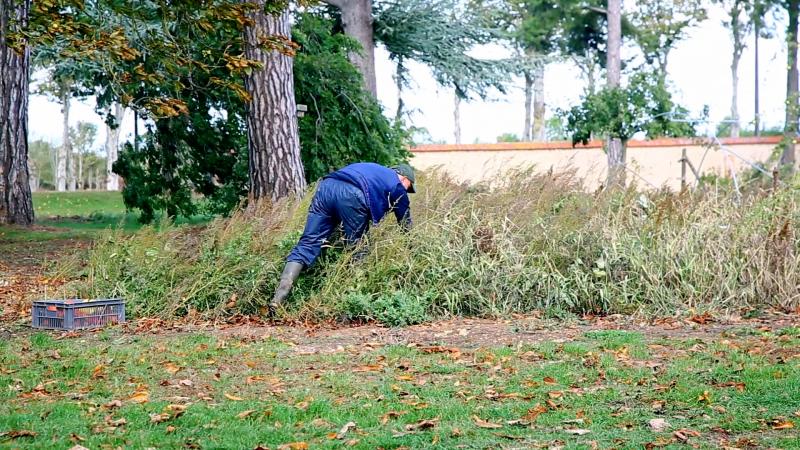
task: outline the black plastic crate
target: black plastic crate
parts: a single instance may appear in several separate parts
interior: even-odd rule
[[[37,328],[64,330],[70,330],[102,327],[107,325],[125,322],[125,308],[124,299],[83,300],[77,299],[68,299],[66,300],[52,300],[34,301],[32,308],[32,327]]]

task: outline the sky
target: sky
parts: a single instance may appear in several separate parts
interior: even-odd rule
[[[717,124],[729,115],[732,89],[730,68],[732,45],[729,32],[721,23],[726,14],[716,5],[709,7],[709,19],[689,31],[687,39],[678,43],[669,56],[668,77],[676,102],[686,107],[696,116],[708,105],[710,122],[702,132],[715,129]],[[524,121],[524,84],[522,78],[511,78],[507,94],[494,93],[486,100],[474,100],[461,103],[462,143],[496,142],[498,136],[507,133],[521,135]],[[454,90],[438,86],[427,67],[412,62],[409,66],[413,85],[402,93],[411,125],[426,128],[433,142],[454,143]],[[762,127],[782,127],[784,118],[784,101],[786,86],[784,35],[780,22],[773,38],[760,40],[760,83]],[[545,74],[545,101],[548,118],[558,108],[564,109],[579,103],[585,85],[576,66],[566,62],[548,64]],[[62,127],[61,105],[41,96],[30,96],[30,140],[42,139],[57,145],[61,143]],[[754,62],[753,39],[751,34],[739,65],[739,111],[743,124],[753,121],[754,115]],[[385,108],[385,114],[393,118],[397,103],[397,93],[392,76],[394,67],[385,50],[378,48],[376,52],[376,68],[379,100]],[[79,120],[98,124],[97,148],[102,147],[105,137],[105,129],[101,118],[95,113],[92,99],[72,102],[70,123],[73,127]],[[502,58],[510,55],[508,50],[498,46],[487,46],[474,51],[475,56],[487,58]],[[133,114],[127,114],[122,126],[122,140],[131,139],[133,132]],[[636,49],[626,45],[623,49],[623,59],[632,56]],[[34,81],[43,75],[37,72]]]

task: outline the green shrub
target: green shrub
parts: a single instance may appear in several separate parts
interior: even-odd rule
[[[396,291],[379,295],[375,298],[369,295],[361,294],[349,294],[344,297],[341,317],[350,321],[376,321],[391,326],[404,326],[422,323],[430,319],[428,312],[431,303],[426,296],[422,296],[402,291]]]

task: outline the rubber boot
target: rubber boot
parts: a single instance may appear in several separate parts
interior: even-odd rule
[[[302,263],[294,262],[287,262],[280,278],[279,284],[269,305],[270,316],[274,314],[276,309],[283,303],[288,296],[295,282],[299,276],[304,266]]]

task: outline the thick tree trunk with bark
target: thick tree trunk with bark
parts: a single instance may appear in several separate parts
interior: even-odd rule
[[[612,89],[620,86],[621,60],[620,50],[621,46],[621,0],[608,0],[607,5],[608,32],[607,53],[607,86]],[[608,167],[607,180],[607,187],[620,187],[625,185],[625,148],[621,139],[608,135],[606,145]]]
[[[21,54],[6,46],[9,34],[27,26],[31,0],[0,0],[0,223],[31,225],[34,219],[31,190],[29,182],[27,129],[28,119],[28,96],[30,55],[27,44]]]
[[[362,74],[366,90],[377,96],[377,88],[375,68],[374,38],[373,31],[372,0],[323,0],[324,2],[334,6],[340,10],[343,27],[346,34],[359,42],[363,52],[350,54],[350,59]]]
[[[68,88],[62,84],[60,88],[61,92],[62,112],[62,124],[63,128],[62,133],[62,144],[58,151],[56,171],[57,183],[57,191],[62,192],[66,191],[67,187],[67,161],[71,152],[71,148],[69,131],[70,97]]]
[[[786,105],[786,115],[784,131],[785,139],[785,145],[784,150],[781,156],[781,165],[787,166],[793,169],[796,158],[794,140],[797,134],[798,126],[798,17],[800,6],[800,0],[791,0],[787,2],[788,15],[787,36],[787,82]]]
[[[534,83],[533,88],[534,92],[533,105],[533,120],[532,139],[536,141],[545,141],[545,108],[546,108],[544,96],[544,76],[545,68],[544,63],[540,61],[535,67],[534,72]]]
[[[106,190],[111,191],[117,191],[120,189],[119,182],[119,176],[113,172],[113,165],[118,158],[119,139],[121,130],[121,126],[126,110],[120,103],[115,103],[114,110],[114,116],[118,126],[113,129],[106,124],[106,140],[105,144],[106,154]]]
[[[460,111],[461,98],[457,91],[454,96],[455,97],[454,106],[454,132],[455,144],[462,144],[461,134]]]
[[[522,136],[522,141],[531,141],[532,119],[533,86],[533,78],[530,72],[526,70],[524,75],[525,81],[525,113],[524,128]]]
[[[247,116],[250,177],[250,199],[266,198],[274,200],[288,196],[301,196],[306,186],[300,152],[295,95],[293,81],[293,61],[291,57],[277,51],[261,48],[258,44],[270,36],[290,37],[290,16],[288,8],[278,15],[268,14],[263,11],[264,0],[257,0],[262,8],[250,14],[253,24],[244,29],[245,51],[246,58],[262,62],[263,68],[255,70],[245,78],[245,86],[252,99],[248,104]]]

